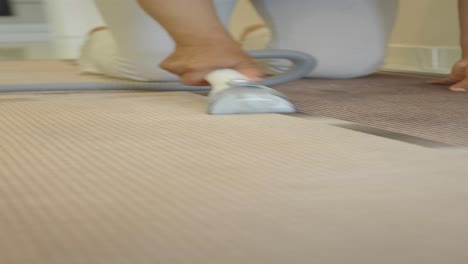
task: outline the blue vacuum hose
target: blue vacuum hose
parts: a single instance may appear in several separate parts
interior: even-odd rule
[[[106,83],[65,83],[31,84],[18,84],[4,85],[0,86],[0,92],[29,92],[52,91],[70,91],[103,90],[137,90],[160,91],[207,91],[212,88],[209,86],[188,86],[175,82],[151,82],[117,81]],[[316,61],[314,57],[306,53],[296,51],[282,50],[259,50],[257,51],[248,51],[249,55],[256,59],[285,59],[291,61],[292,65],[288,71],[271,77],[266,78],[260,84],[266,86],[272,86],[299,79],[309,74],[316,67]]]

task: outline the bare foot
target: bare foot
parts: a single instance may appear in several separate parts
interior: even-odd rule
[[[456,62],[452,68],[451,72],[448,77],[440,79],[432,80],[425,82],[430,84],[445,85],[450,85],[449,90],[456,92],[464,92],[468,91],[468,59],[463,59]]]

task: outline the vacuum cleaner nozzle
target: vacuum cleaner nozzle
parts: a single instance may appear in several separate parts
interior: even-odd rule
[[[222,114],[248,114],[271,113],[292,113],[296,112],[295,106],[287,99],[285,95],[280,92],[265,86],[254,84],[244,85],[242,86],[233,86],[223,89],[220,91],[210,94],[208,101],[208,113],[217,115]]]
[[[208,113],[216,115],[225,114],[248,114],[271,113],[293,113],[297,111],[292,103],[287,99],[285,95],[278,91],[251,81],[236,71],[223,69],[225,70],[219,70],[210,74],[207,79],[212,84],[213,88],[208,97]]]

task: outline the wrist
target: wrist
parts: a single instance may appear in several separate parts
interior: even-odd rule
[[[191,36],[185,35],[178,38],[174,38],[175,43],[177,47],[210,47],[208,46],[215,47],[225,47],[232,48],[241,49],[241,45],[230,36],[224,36],[215,34],[210,36],[201,36],[199,35],[195,36]]]

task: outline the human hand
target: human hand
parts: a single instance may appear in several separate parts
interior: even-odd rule
[[[177,46],[174,52],[160,64],[161,68],[179,76],[182,84],[199,86],[208,84],[203,78],[212,71],[225,68],[234,69],[247,76],[253,81],[261,81],[262,77],[265,75],[250,56],[243,51],[240,46],[235,43],[224,44],[218,43],[212,43],[214,44]]]
[[[426,82],[430,84],[446,85],[450,85],[449,90],[457,92],[464,92],[468,91],[468,59],[463,59],[456,62],[452,68],[451,72],[448,77],[440,79],[432,80]]]

